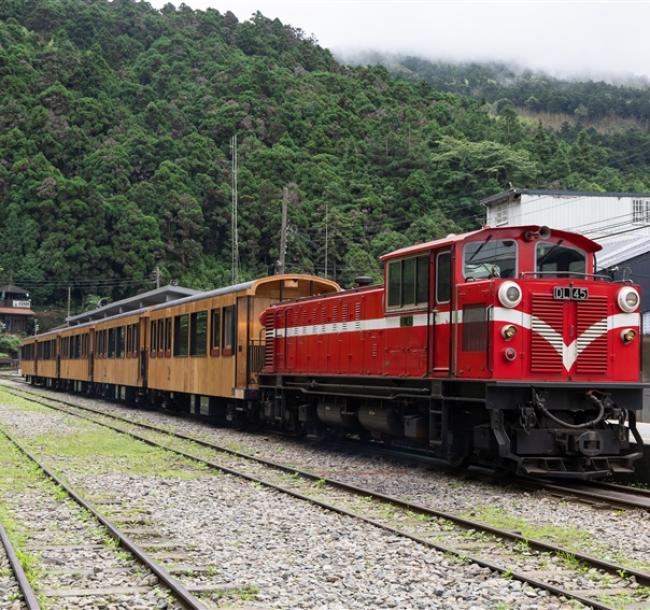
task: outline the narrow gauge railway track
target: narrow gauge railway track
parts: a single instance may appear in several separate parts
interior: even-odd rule
[[[547,490],[551,494],[566,500],[576,501],[600,507],[632,508],[633,509],[650,510],[650,489],[641,488],[622,484],[599,481],[569,481],[565,483],[559,483],[543,479],[531,477],[518,477],[508,473],[499,474],[494,470],[488,468],[472,466],[468,468],[467,475],[472,476],[484,477],[493,481],[497,480],[503,483],[513,483],[526,488]],[[427,466],[434,465],[446,469],[444,465],[440,466],[439,461],[417,452],[400,449],[395,449],[363,444],[364,453],[398,460],[404,463],[410,463]],[[350,451],[359,446],[357,441],[346,441],[342,444],[338,441],[342,450]]]
[[[329,478],[247,454],[204,440],[67,401],[37,395],[40,399],[34,398],[34,393],[10,392],[15,396],[92,422],[159,448],[165,449],[208,466],[290,495],[335,512],[355,518],[426,546],[461,558],[554,594],[575,600],[589,607],[605,610],[626,608],[630,610],[650,607],[650,598],[646,595],[641,599],[634,597],[634,589],[639,585],[650,585],[650,573],[623,566],[539,540],[526,538],[516,532],[489,526],[482,523]],[[444,525],[438,529],[446,532],[442,539],[453,540],[451,545],[395,525],[393,520],[380,518],[370,510],[354,510],[360,500],[370,500],[401,515],[424,517],[430,525]],[[557,558],[572,558],[577,565],[563,566],[556,564],[551,570],[513,569],[511,561],[525,563],[535,556],[529,549]],[[592,581],[590,588],[570,589],[557,584],[567,580],[575,580],[575,573],[583,574],[586,567],[600,571],[601,582]],[[185,444],[185,449],[152,439],[151,434]],[[219,454],[220,462],[196,454],[197,449]],[[315,495],[293,485],[300,480],[309,483],[311,492],[318,490]],[[327,488],[335,492],[326,500],[321,499]],[[616,595],[627,595],[625,603],[618,603]],[[500,555],[506,563],[497,563],[493,558]],[[614,587],[607,578],[608,574],[613,576]],[[191,445],[195,453],[185,450]],[[336,498],[336,505],[331,500],[332,495]],[[148,436],[134,430],[144,431]]]
[[[594,482],[585,483],[577,482],[570,484],[561,484],[532,478],[531,483],[539,486],[554,495],[564,498],[576,498],[597,505],[611,505],[619,507],[650,510],[650,490],[624,485],[610,483]]]
[[[0,523],[0,541],[4,549],[11,571],[14,575],[17,587],[27,610],[40,610],[40,606],[36,594],[31,585],[20,562],[13,546],[2,523]]]
[[[610,507],[650,510],[650,489],[646,489],[622,484],[598,481],[583,482],[579,481],[560,483],[533,477],[517,477],[507,472],[501,482],[513,483],[529,488],[547,490],[550,494],[563,499],[588,504],[597,507]],[[439,460],[415,451],[399,448],[388,448],[373,444],[364,443],[361,448],[365,454],[399,460],[400,462],[436,467],[447,471],[448,467]],[[70,406],[91,411],[101,415],[107,415],[105,413],[25,389],[26,393],[49,400],[54,400]],[[345,441],[339,440],[333,444],[339,451],[351,452],[359,449],[359,441],[349,440]],[[496,472],[487,468],[471,467],[467,474],[471,477],[473,475],[495,477]],[[9,383],[33,387],[21,378],[10,378]],[[175,415],[184,419],[189,417],[180,413]],[[125,422],[136,423],[125,418]],[[188,436],[187,440],[197,440]]]
[[[152,559],[143,549],[78,494],[65,482],[48,468],[23,446],[6,430],[0,427],[0,433],[12,444],[51,481],[65,492],[66,496],[94,517],[97,521],[119,545],[155,576],[176,602],[176,607],[181,607],[187,610],[208,610],[208,607],[197,598],[166,570]],[[33,590],[19,563],[12,562],[12,567],[20,584],[28,610],[36,610],[40,608]],[[100,591],[89,591],[89,596],[110,596],[114,593],[104,593]],[[9,540],[4,532],[2,541],[9,554]],[[59,596],[61,591],[53,591],[50,595],[41,594],[45,597]],[[85,596],[86,592],[81,590],[74,597]],[[124,588],[119,594],[128,594],[128,588]],[[17,561],[16,554],[12,558]]]

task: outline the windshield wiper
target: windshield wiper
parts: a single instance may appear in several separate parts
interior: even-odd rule
[[[492,235],[489,235],[485,241],[481,243],[481,244],[478,248],[473,254],[467,262],[466,260],[466,265],[472,262],[474,259],[480,252],[487,243],[492,239]]]
[[[557,244],[553,245],[553,246],[541,259],[537,261],[538,271],[540,270],[539,267],[545,262],[552,252],[558,248],[564,241],[562,238]]]

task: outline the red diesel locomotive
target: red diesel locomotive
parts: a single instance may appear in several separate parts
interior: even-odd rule
[[[385,284],[280,303],[262,313],[266,342],[265,365],[260,376],[260,419],[289,429],[307,431],[327,428],[398,444],[419,447],[452,464],[471,462],[501,466],[527,474],[586,478],[633,471],[633,462],[640,457],[635,411],[641,407],[639,288],[595,273],[595,254],[601,246],[579,234],[535,226],[484,229],[398,250],[382,257],[385,267]]]

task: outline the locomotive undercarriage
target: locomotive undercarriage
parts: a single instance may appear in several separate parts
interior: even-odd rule
[[[33,377],[28,380],[38,385],[82,393],[141,406],[151,406],[190,414],[221,425],[273,427],[294,434],[336,434],[418,449],[455,467],[470,463],[502,468],[520,474],[558,478],[602,478],[612,474],[633,472],[634,462],[640,458],[642,441],[636,427],[635,412],[642,403],[643,385],[552,383],[499,382],[397,379],[319,378],[262,376],[259,391],[249,390],[245,400],[207,397],[98,383],[69,382]]]
[[[399,445],[426,449],[427,453],[453,465],[471,463],[501,467],[521,474],[559,478],[601,478],[612,474],[633,472],[633,463],[641,457],[641,439],[637,431],[635,412],[642,402],[642,386],[606,384],[542,383],[448,381],[299,378],[274,376],[262,379],[262,406],[258,414],[263,423],[305,432],[331,430]]]

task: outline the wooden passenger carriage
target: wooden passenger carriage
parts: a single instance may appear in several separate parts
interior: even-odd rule
[[[199,294],[151,307],[136,310],[78,326],[55,330],[25,339],[22,348],[22,372],[30,381],[77,391],[91,392],[111,399],[142,400],[170,403],[179,408],[206,415],[215,415],[219,399],[227,399],[230,407],[234,401],[254,398],[257,387],[257,375],[263,366],[265,338],[260,316],[265,307],[280,301],[339,291],[340,287],[335,282],[309,275],[288,274],[267,277]]]
[[[158,305],[149,311],[146,346],[148,361],[147,387],[152,391],[182,393],[186,399],[195,401],[189,406],[198,413],[208,414],[209,405],[208,396],[242,400],[252,398],[257,388],[257,375],[263,365],[265,338],[260,316],[265,308],[278,301],[338,291],[339,287],[335,282],[307,275],[288,274],[263,278],[184,298],[169,304]]]

